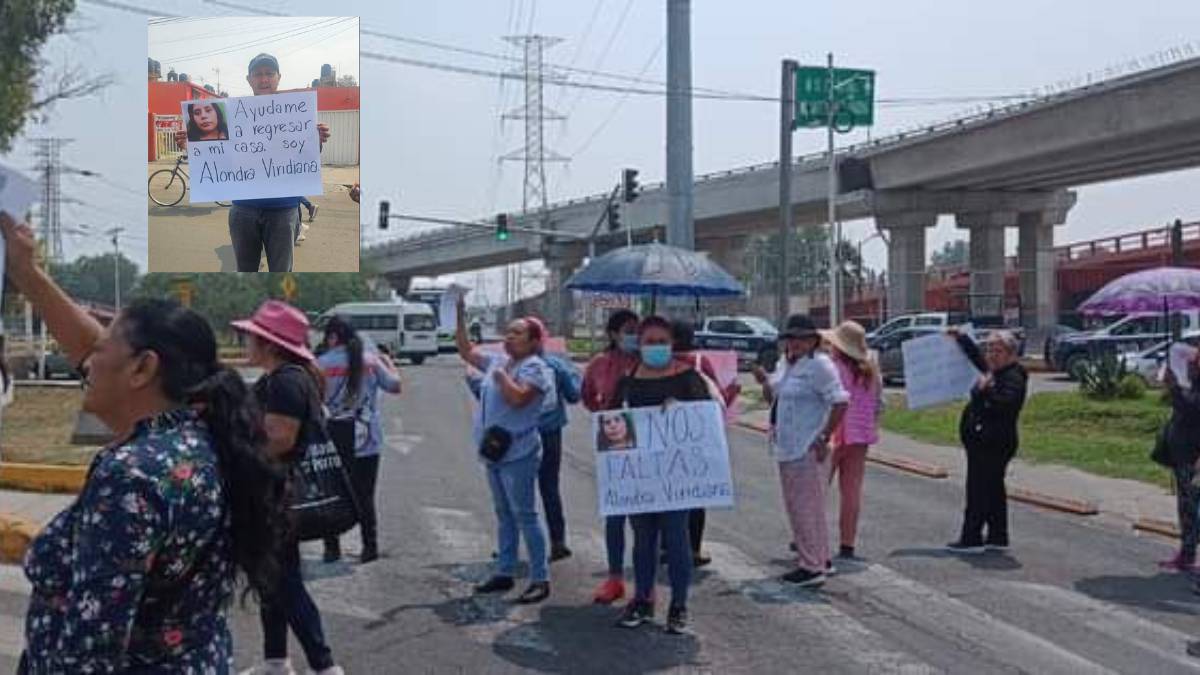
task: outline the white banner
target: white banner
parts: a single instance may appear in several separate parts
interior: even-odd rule
[[[323,194],[320,157],[320,142],[317,127],[317,97],[313,90],[282,94],[187,101],[180,104],[188,135],[187,151],[190,165],[191,202],[211,202],[219,200],[291,197]]]
[[[965,398],[980,375],[953,337],[943,334],[935,334],[911,339],[901,344],[907,404],[909,409],[923,408]]]
[[[439,325],[442,330],[446,332],[453,333],[457,330],[457,305],[459,301],[466,293],[469,289],[456,285],[451,285],[443,294],[440,300],[438,313],[439,315]]]
[[[598,503],[601,516],[734,506],[734,493],[725,428],[719,406],[713,401],[672,403],[665,409],[660,406],[593,413],[592,436],[595,446]]]
[[[1178,342],[1171,344],[1169,350],[1168,361],[1170,369],[1174,375],[1179,386],[1186,389],[1191,387],[1191,382],[1188,363],[1195,357],[1197,349],[1186,343]]]

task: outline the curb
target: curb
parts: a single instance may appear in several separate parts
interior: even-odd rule
[[[26,549],[41,527],[27,519],[10,513],[0,513],[0,563],[7,564],[19,564],[23,561]]]
[[[944,467],[924,463],[914,460],[898,456],[882,454],[872,451],[867,455],[867,461],[925,477],[937,479],[945,479],[949,477],[949,471]],[[752,422],[745,422],[738,420],[735,425],[749,430],[765,434],[769,430],[766,425]]]
[[[1180,532],[1176,523],[1152,518],[1140,518],[1132,524],[1135,530],[1148,532],[1165,536],[1170,538],[1177,539],[1180,537]]]
[[[43,465],[0,462],[0,488],[37,492],[76,493],[80,492],[85,481],[88,469],[87,465]]]
[[[1054,496],[1019,487],[1012,487],[1007,490],[1008,497],[1016,501],[1027,503],[1049,509],[1082,516],[1089,516],[1098,514],[1099,510],[1096,504],[1090,501]]]

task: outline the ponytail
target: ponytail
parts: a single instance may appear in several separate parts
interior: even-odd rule
[[[223,485],[230,512],[234,560],[245,575],[247,583],[241,600],[252,594],[259,600],[274,592],[280,573],[279,556],[288,527],[285,474],[278,464],[270,460],[265,451],[266,437],[256,402],[239,374],[228,367],[220,367],[190,392],[191,403],[199,404],[200,414],[213,437]]]
[[[363,343],[357,335],[353,335],[346,344],[346,348],[348,360],[348,372],[345,396],[343,400],[355,405],[359,398],[363,378],[364,370]]]

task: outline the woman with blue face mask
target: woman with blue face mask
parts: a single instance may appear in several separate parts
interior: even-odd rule
[[[619,406],[615,401],[617,385],[622,378],[631,373],[638,363],[638,315],[629,309],[620,309],[610,316],[606,325],[606,334],[609,340],[607,348],[591,360],[585,369],[581,391],[582,404],[591,412],[606,410]],[[608,568],[608,575],[594,592],[593,601],[600,604],[610,604],[624,597],[625,516],[610,516],[605,519],[605,538]]]
[[[653,619],[654,611],[653,592],[657,568],[660,536],[665,543],[671,594],[666,626],[667,633],[683,633],[687,623],[687,597],[693,565],[688,529],[689,514],[687,510],[636,514],[629,517],[636,537],[633,552],[636,586],[635,595],[623,612],[618,625],[633,628]],[[671,324],[661,317],[651,316],[642,321],[638,331],[640,364],[618,384],[616,399],[619,407],[635,408],[661,406],[673,401],[697,401],[710,399],[708,387],[701,375],[690,364],[673,359],[674,334]]]

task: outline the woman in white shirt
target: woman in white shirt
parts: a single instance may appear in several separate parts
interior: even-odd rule
[[[777,365],[775,372],[769,375],[759,366],[753,373],[763,389],[763,398],[772,405],[770,443],[772,454],[778,463],[784,500],[793,534],[797,560],[797,569],[783,576],[783,580],[803,586],[820,586],[824,581],[830,558],[824,492],[830,438],[844,416],[850,397],[842,385],[836,367],[828,355],[817,350],[822,337],[812,321],[807,315],[792,315],[781,335],[784,358]]]

